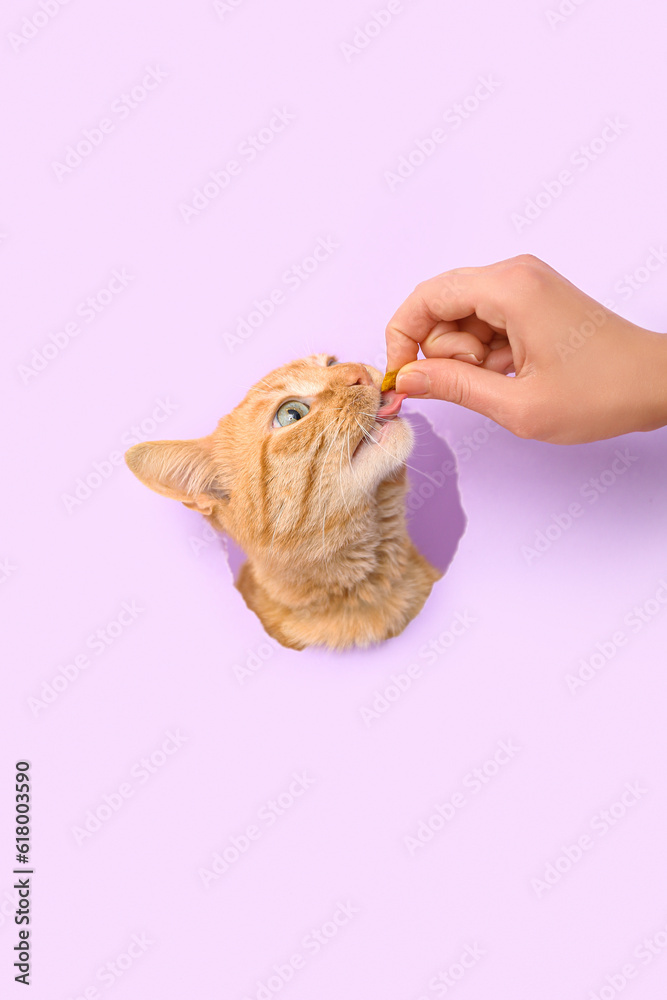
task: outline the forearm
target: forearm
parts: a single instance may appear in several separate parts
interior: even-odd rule
[[[645,392],[646,405],[645,416],[646,420],[639,429],[646,431],[654,430],[667,425],[667,334],[660,334],[647,331],[646,347]]]

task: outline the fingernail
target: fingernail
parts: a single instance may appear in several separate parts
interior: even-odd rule
[[[469,363],[482,364],[482,359],[472,353],[468,353],[466,354],[457,354],[452,357],[455,359],[460,360]]]
[[[427,393],[430,387],[429,380],[426,374],[418,371],[414,371],[397,375],[396,386],[397,393],[405,393],[410,396],[419,395]]]

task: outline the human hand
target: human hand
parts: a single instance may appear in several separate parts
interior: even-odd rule
[[[390,320],[386,330],[387,369],[399,369],[396,391],[417,398],[436,398],[457,403],[487,416],[519,436],[563,444],[588,442],[640,430],[652,430],[667,424],[667,336],[640,328],[596,302],[545,263],[529,254],[485,266],[454,269],[419,284]],[[419,347],[425,357],[417,361]],[[418,372],[425,382],[414,381]]]

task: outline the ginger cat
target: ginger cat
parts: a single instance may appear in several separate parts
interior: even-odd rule
[[[252,387],[242,402],[220,420],[213,434],[194,440],[145,442],[134,446],[125,454],[130,469],[146,486],[203,514],[214,527],[232,537],[248,556],[235,583],[249,608],[257,614],[268,634],[285,646],[298,649],[316,645],[338,650],[375,643],[399,634],[419,612],[440,574],[413,546],[405,525],[406,461],[414,442],[411,427],[397,415],[404,397],[380,392],[382,374],[370,365],[337,362],[335,358],[321,353],[282,366]]]

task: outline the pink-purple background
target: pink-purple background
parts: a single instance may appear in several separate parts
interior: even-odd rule
[[[448,268],[533,252],[639,325],[667,329],[664,4],[587,0],[555,22],[549,1],[443,3],[405,0],[363,49],[344,49],[383,3],[185,3],[70,0],[23,44],[11,39],[42,9],[32,0],[11,0],[1,11],[3,177],[1,209],[4,467],[1,594],[4,654],[0,924],[2,996],[23,995],[12,977],[13,761],[29,758],[34,782],[33,998],[198,998],[243,1000],[298,951],[307,961],[276,994],[291,1000],[460,998],[660,998],[667,987],[666,734],[667,528],[666,430],[571,449],[518,440],[471,412],[435,402],[418,405],[459,457],[458,488],[468,524],[451,567],[420,616],[400,637],[371,651],[341,656],[273,648],[233,587],[220,543],[209,539],[198,516],[147,491],[120,465],[68,513],[64,500],[166,398],[175,408],[147,438],[206,434],[253,381],[278,364],[316,349],[382,365],[384,324],[416,282]],[[179,209],[278,108],[295,118],[189,223]],[[404,842],[491,757],[502,739],[520,748],[424,847],[411,853]],[[35,714],[30,703],[131,600],[145,610],[46,707]],[[115,268],[133,277],[112,302],[33,377],[22,368],[77,316],[78,304],[106,287]],[[198,873],[250,825],[263,835],[207,889]],[[61,181],[52,165],[106,116],[115,128]],[[285,300],[232,352],[224,336],[276,287]],[[527,226],[512,219],[570,163],[575,180]],[[438,126],[446,139],[404,182],[390,185],[386,175]],[[565,679],[621,629],[628,640],[573,694]],[[295,771],[315,781],[271,826],[257,818],[264,804],[289,788]],[[320,238],[339,244],[298,289],[289,289],[280,276],[310,254]],[[80,845],[74,831],[129,779],[134,793]],[[358,912],[314,955],[302,941],[349,900]],[[451,481],[416,514],[446,532],[457,499]],[[111,105],[140,82],[150,66],[167,75],[124,119]],[[363,711],[413,663],[422,674],[375,719]],[[460,615],[472,622],[431,665],[420,652]],[[468,945],[485,953],[451,988],[428,981],[451,968]],[[119,976],[97,970],[125,953],[134,933],[153,942]],[[620,122],[616,137],[578,169],[570,158],[602,134],[607,117]],[[599,813],[621,799],[627,782],[637,787],[604,835]],[[562,852],[587,835],[592,846],[570,868]],[[169,729],[188,737],[177,753],[159,756]],[[151,753],[159,763],[146,783],[129,777]],[[560,533],[553,523],[578,501],[583,513]],[[563,870],[551,889],[534,887],[556,861]],[[535,558],[525,552],[549,526],[550,541]],[[494,81],[484,101],[472,100],[480,76]],[[647,620],[636,629],[623,621],[638,605]],[[629,451],[623,471],[610,472],[617,448]],[[467,99],[467,119],[442,116]],[[604,493],[588,482],[606,471]]]

